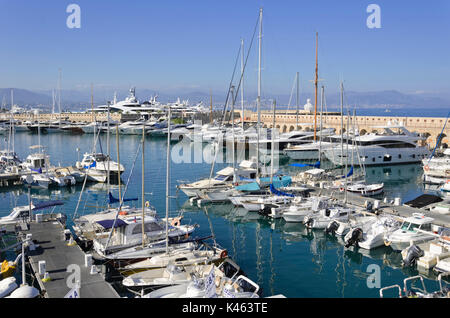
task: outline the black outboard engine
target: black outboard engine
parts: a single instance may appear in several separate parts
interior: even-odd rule
[[[258,212],[260,215],[267,216],[270,214],[271,214],[271,210],[273,206],[269,204],[265,204],[262,210],[261,208]]]
[[[325,231],[326,234],[330,234],[330,232],[333,236],[334,235],[336,231],[339,227],[339,224],[335,221],[333,221],[329,223],[326,228]]]
[[[418,246],[417,245],[413,245],[409,247],[407,251],[406,256],[403,260],[403,264],[406,266],[414,266],[416,263],[417,259],[423,256],[424,255],[424,251]]]
[[[347,241],[345,245],[346,249],[347,248],[353,245],[358,246],[358,242],[362,240],[363,236],[363,232],[361,228],[356,228],[352,230],[351,231],[350,237]]]
[[[311,226],[314,220],[312,219],[314,218],[308,217],[307,216],[304,222],[304,224],[307,228],[311,228]]]

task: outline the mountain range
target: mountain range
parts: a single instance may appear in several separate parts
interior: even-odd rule
[[[404,93],[394,90],[385,90],[383,91],[365,92],[345,91],[344,96],[344,105],[355,106],[363,108],[450,108],[450,96],[436,95],[425,93]],[[11,90],[13,90],[14,104],[26,108],[39,108],[50,112],[53,107],[52,91],[38,90],[31,90],[19,88],[0,88],[0,98],[2,98],[2,108],[10,109],[11,103]],[[150,89],[140,89],[136,88],[136,96],[141,102],[149,99],[153,96],[158,95],[158,101],[164,103],[176,101],[178,97],[182,100],[188,100],[192,105],[201,102],[207,107],[210,103],[210,96],[208,92],[196,91],[181,94],[173,93],[159,93]],[[74,111],[85,110],[91,107],[91,89],[81,89],[79,90],[61,90],[61,107],[63,111],[67,110]],[[112,101],[116,91],[118,101],[123,100],[128,94],[128,90],[124,89],[115,90],[111,88],[96,88],[93,93],[93,99],[94,105],[105,104],[108,100]],[[291,99],[290,108],[295,109],[296,97],[285,94],[274,95],[269,97],[266,93],[266,98],[262,97],[262,108],[271,108],[274,97],[279,108],[286,108]],[[340,93],[326,93],[326,104],[328,109],[338,109],[340,104]],[[221,109],[225,101],[226,92],[212,92],[213,107]],[[254,109],[256,105],[256,94],[246,94],[245,103],[247,109]],[[314,105],[314,92],[302,92],[300,98],[300,109],[306,102],[309,97]],[[240,109],[240,94],[236,101],[236,107]],[[56,93],[55,111],[58,111],[58,97]],[[320,95],[317,101],[320,105]]]

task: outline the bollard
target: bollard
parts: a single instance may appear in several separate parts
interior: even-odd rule
[[[42,260],[38,262],[39,275],[44,275],[46,272],[46,261],[44,260]]]
[[[394,205],[396,206],[400,206],[401,204],[401,198],[397,197],[396,197],[394,201]]]
[[[86,254],[85,257],[85,267],[91,267],[93,262],[92,261],[93,259],[91,254]]]

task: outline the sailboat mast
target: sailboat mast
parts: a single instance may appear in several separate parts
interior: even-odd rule
[[[109,196],[110,190],[110,127],[109,123],[110,119],[110,101],[108,101],[107,104],[107,154],[108,158],[107,167],[107,192]],[[108,202],[108,211],[110,207],[109,199]]]
[[[212,105],[212,91],[210,88],[210,124],[212,125],[213,120]]]
[[[243,78],[244,70],[244,41],[245,40],[241,39],[241,83],[240,87],[241,91],[241,118],[242,130],[244,130],[244,76]]]
[[[257,181],[259,181],[259,148],[260,136],[261,108],[260,110],[261,104],[261,60],[262,38],[262,16],[263,10],[264,9],[260,8],[259,21],[259,35],[258,58],[258,85],[257,108],[257,161]]]
[[[343,126],[344,128],[343,119],[343,84],[342,81],[340,85],[341,91],[340,105],[341,109],[341,167],[343,164]]]
[[[276,101],[274,98],[273,103],[273,120],[271,132],[271,184],[273,184],[274,166],[273,168],[274,158],[274,148],[275,130],[275,125],[276,107]]]
[[[171,108],[169,105],[168,110],[168,133],[167,140],[166,161],[166,253],[168,253],[168,237],[169,207],[169,185],[170,153],[170,134],[171,112]]]
[[[297,92],[296,93],[296,130],[298,130],[299,116],[299,72],[297,72],[296,75]]]
[[[123,203],[122,202],[121,189],[120,163],[120,159],[119,140],[119,134],[118,125],[116,125],[116,139],[117,157],[117,162],[118,182],[119,200],[119,204]]]
[[[234,114],[234,107],[235,103],[234,92],[234,86],[231,87],[232,105],[231,110],[232,130],[232,155],[233,165],[232,163],[233,171],[233,184],[235,184],[237,180],[236,179],[236,174],[235,155],[235,140],[234,121],[235,123]]]
[[[348,173],[347,168],[348,170],[348,150],[349,132],[349,121],[350,117],[348,112],[347,116],[347,120],[346,139],[346,156],[345,171],[346,175],[345,176],[345,194],[344,203],[347,203],[347,197]]]
[[[145,147],[144,149],[145,143],[145,130],[143,125],[142,132],[142,190],[141,188],[142,194],[142,200],[141,198],[142,204],[142,248],[145,248],[145,226],[144,228],[145,222],[144,223],[145,217]]]
[[[318,32],[316,32],[316,53],[315,72],[315,78],[314,82],[315,90],[315,105],[314,124],[314,141],[316,141],[317,113],[317,107],[318,91],[317,93],[318,85]]]
[[[58,93],[59,98],[58,102],[59,108],[59,128],[61,128],[61,68],[59,68],[59,80],[58,84],[59,94]]]
[[[324,98],[324,86],[322,86],[321,89],[321,105],[320,120],[319,137],[319,163],[321,160],[321,150],[322,132],[322,116],[323,112]]]

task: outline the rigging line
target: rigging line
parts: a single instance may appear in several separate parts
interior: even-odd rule
[[[297,79],[297,73],[294,78],[293,86],[292,87],[290,96],[288,104],[285,115],[289,114],[288,113],[289,108],[290,110],[290,106],[292,99],[294,90],[296,85]]]
[[[128,189],[129,182],[130,182],[138,155],[140,151],[142,143],[141,145],[140,143],[136,152],[132,167],[131,168],[130,174],[128,177],[128,178],[124,191],[122,195],[122,200],[121,198],[119,206],[116,214],[112,227],[113,230],[115,227],[116,223],[119,213],[120,212],[124,201],[123,200]],[[109,234],[105,249],[108,247],[110,242],[113,231],[111,230]],[[144,220],[141,221],[144,222]]]
[[[234,68],[231,79],[229,85],[223,111],[223,116],[221,125],[226,120],[226,116],[227,104],[229,98],[230,92],[231,87],[233,83],[234,77],[239,59],[241,50],[241,46],[239,46],[239,48],[235,63]]]
[[[72,217],[72,220],[74,220],[77,214],[77,213],[81,199],[83,193],[86,185],[88,175],[89,169],[90,171],[90,166],[88,166],[88,168],[85,172],[85,177],[84,177],[82,189],[81,189],[79,197],[74,213]],[[96,142],[97,144],[99,133],[94,141],[93,149],[93,153],[95,152],[96,146]],[[95,127],[94,130],[95,132]]]
[[[257,20],[249,47],[247,51],[247,55],[245,61],[240,79],[237,87],[235,99],[235,102],[238,95],[238,94],[242,81],[244,75],[248,60],[251,50],[259,23],[259,14]],[[227,94],[227,98],[225,102],[224,109],[224,115],[225,113],[225,108],[227,105],[228,98],[230,94],[230,90],[232,85],[230,83],[229,89]],[[236,66],[235,64],[235,68],[236,70]],[[224,121],[223,119],[222,123]],[[239,54],[238,57],[239,59]]]

